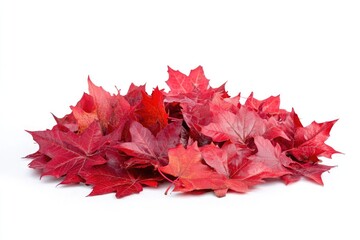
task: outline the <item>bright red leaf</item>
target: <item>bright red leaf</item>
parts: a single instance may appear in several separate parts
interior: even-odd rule
[[[164,96],[162,92],[157,88],[155,88],[150,97],[146,92],[142,92],[142,99],[136,111],[137,116],[138,120],[141,124],[149,129],[154,134],[158,133],[162,129],[168,124],[168,116],[165,110],[164,100]]]

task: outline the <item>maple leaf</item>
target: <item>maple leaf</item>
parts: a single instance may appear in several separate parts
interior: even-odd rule
[[[225,177],[225,181],[224,182],[225,188],[221,189],[216,189],[215,194],[219,197],[224,197],[229,189],[236,192],[243,193],[249,191],[249,186],[253,185],[252,181],[248,181],[244,178],[238,178],[239,172],[245,167],[249,160],[246,158],[252,154],[252,152],[250,149],[237,147],[235,144],[228,142],[222,147],[219,147],[213,144],[211,144],[201,147],[201,153],[204,160],[207,164],[213,168],[216,172]]]
[[[292,141],[291,140],[288,136],[283,130],[281,125],[282,123],[277,120],[274,116],[272,116],[268,118],[265,123],[266,127],[266,130],[263,136],[268,139],[282,138],[288,141]]]
[[[170,112],[169,114],[177,117],[183,119],[188,130],[188,134],[189,139],[184,142],[190,142],[190,144],[195,141],[201,146],[211,143],[211,138],[204,135],[201,131],[201,126],[209,124],[213,114],[210,108],[210,103],[219,104],[219,106],[236,108],[239,104],[239,98],[230,98],[225,89],[225,84],[224,84],[217,88],[213,88],[209,86],[209,81],[205,76],[202,67],[200,66],[190,72],[189,76],[187,76],[178,71],[175,71],[170,68],[168,69],[169,77],[167,83],[170,87],[170,91],[166,96],[165,101],[173,104],[169,106],[177,106],[172,103],[177,103],[181,108],[181,115],[176,112]]]
[[[189,93],[193,91],[202,92],[206,91],[208,89],[209,85],[209,80],[205,77],[204,72],[202,66],[199,66],[195,69],[191,70],[191,71],[188,77],[184,74],[178,71],[176,71],[168,67],[169,78],[166,82],[167,84],[170,88],[170,94],[175,95],[177,95],[183,93]]]
[[[275,142],[279,144],[281,147],[282,151],[286,151],[292,148],[293,148],[294,144],[295,133],[298,128],[302,128],[303,126],[299,118],[295,112],[293,108],[292,111],[277,115],[276,117],[274,116],[268,119],[269,124],[273,123],[273,127],[274,125],[278,131],[279,128],[288,137],[281,136],[281,138],[279,138],[275,139]]]
[[[225,188],[224,181],[224,177],[218,174],[211,168],[207,165],[202,162],[202,158],[201,153],[197,146],[196,141],[194,144],[187,147],[187,149],[180,145],[175,148],[169,150],[169,164],[158,169],[162,173],[168,174],[176,178],[172,183],[174,184],[174,191],[188,192],[196,190],[214,190],[221,189]]]
[[[323,185],[324,185],[321,175],[325,172],[330,170],[334,166],[328,166],[321,164],[306,163],[301,165],[302,164],[297,165],[297,167],[292,166],[292,168],[290,168],[293,172],[294,173],[282,176],[282,180],[287,184],[298,181],[299,180],[301,176],[303,176],[313,181],[318,184]]]
[[[60,126],[61,126],[68,129],[69,130],[73,132],[77,132],[79,131],[79,127],[78,123],[73,114],[74,113],[69,113],[71,114],[66,114],[65,116],[61,118],[57,117],[53,114],[52,115],[55,120],[57,124],[55,125]]]
[[[167,125],[168,121],[168,116],[165,110],[164,100],[164,96],[162,92],[157,88],[155,88],[150,97],[146,92],[141,92],[142,95],[142,99],[138,107],[135,111],[138,117],[138,121],[144,126],[148,128],[154,134],[158,133],[162,129]]]
[[[235,115],[240,108],[240,94],[239,94],[234,97],[224,97],[222,92],[215,92],[211,102],[211,105],[219,107],[226,111],[233,112]]]
[[[136,106],[141,102],[143,94],[146,90],[145,84],[143,85],[137,86],[132,83],[130,85],[127,93],[124,97],[128,102],[131,106]]]
[[[266,99],[262,100],[258,100],[253,97],[253,93],[252,92],[245,102],[245,106],[257,112],[258,112],[259,116],[266,118],[270,116],[285,112],[285,111],[280,109],[280,96],[271,96]]]
[[[29,132],[33,137],[33,138],[39,145],[39,153],[46,155],[50,160],[39,167],[43,170],[42,176],[49,175],[56,177],[56,178],[65,177],[62,183],[76,183],[81,182],[81,174],[85,172],[93,166],[106,163],[106,160],[99,154],[102,146],[105,144],[101,130],[98,122],[95,122],[81,134],[76,134],[70,131],[65,132],[59,130],[59,128],[55,127],[51,130]],[[35,158],[35,161],[39,163],[39,159]]]
[[[188,137],[191,138],[190,141],[197,141],[200,146],[207,144],[211,142],[211,138],[206,136],[201,133],[201,125],[207,125],[212,117],[212,113],[210,110],[209,103],[211,100],[213,93],[206,92],[205,94],[192,92],[193,93],[188,93],[184,95],[178,95],[176,99],[172,98],[172,100],[175,100],[179,101],[179,106],[181,111],[181,115],[175,112],[178,118],[184,119],[184,126],[188,132]],[[167,100],[169,100],[169,96],[167,96]],[[175,114],[170,113],[171,116]]]
[[[189,140],[198,142],[198,145],[201,146],[208,144],[211,142],[211,138],[201,133],[201,125],[205,124],[205,125],[209,123],[209,119],[211,119],[212,114],[210,111],[209,105],[205,104],[197,104],[191,105],[185,104],[181,104],[183,117],[184,119],[185,127],[188,131],[188,137],[192,139]]]
[[[302,176],[305,177],[318,184],[323,185],[323,182],[321,177],[323,173],[330,170],[334,166],[329,166],[321,164],[318,163],[320,162],[299,162],[295,161],[283,154],[281,157],[281,161],[284,166],[292,172],[291,174],[288,174],[281,177],[282,180],[287,184],[289,184],[298,181]]]
[[[257,148],[257,152],[253,155],[248,157],[249,163],[242,169],[241,176],[248,179],[254,179],[260,182],[264,179],[269,178],[278,178],[287,174],[291,174],[291,172],[283,166],[281,159],[282,155],[281,149],[279,145],[273,146],[270,140],[266,139],[261,136],[257,136],[254,138],[254,142]]]
[[[205,125],[211,122],[208,121],[211,119],[212,113],[210,110],[210,108],[208,100],[202,100],[204,101],[195,102],[191,104],[187,104],[181,103],[181,105],[183,117],[188,126],[196,128],[201,125]]]
[[[32,159],[28,166],[31,168],[39,170],[42,172],[46,165],[46,164],[52,159],[47,156],[39,151],[36,152],[32,154],[30,154],[25,157],[26,158]]]
[[[151,171],[145,170],[141,170],[132,171],[127,169],[115,168],[109,166],[105,164],[105,165],[96,166],[90,169],[87,173],[85,177],[87,184],[93,185],[93,189],[89,196],[99,195],[114,192],[116,192],[116,197],[121,198],[132,194],[141,192],[143,190],[143,186],[158,187],[158,182],[162,180],[162,178]]]
[[[97,118],[99,119],[102,129],[105,134],[109,133],[118,127],[122,123],[124,118],[130,118],[130,114],[132,111],[130,105],[125,98],[118,93],[117,95],[111,95],[101,87],[99,87],[93,84],[88,76],[89,93],[93,98],[96,108]]]
[[[254,154],[250,149],[228,142],[221,148],[214,145],[208,145],[201,148],[201,152],[204,159],[207,164],[212,167],[220,174],[226,177],[225,188],[215,191],[218,197],[224,196],[229,189],[236,192],[243,193],[248,191],[251,186],[258,184],[269,178],[278,178],[287,175],[292,174],[292,172],[283,166],[281,161],[282,153],[280,148],[278,145],[274,147],[269,140],[259,136],[255,136],[254,141],[258,151]]]
[[[310,161],[315,162],[319,161],[318,157],[322,156],[324,157],[331,158],[332,154],[337,153],[333,148],[324,143],[328,139],[330,131],[333,126],[337,120],[321,123],[313,122],[309,125],[305,127],[301,127],[296,129],[294,139],[294,147],[287,151],[290,155],[299,161]]]
[[[126,154],[131,157],[127,162],[128,166],[137,166],[146,167],[151,165],[156,167],[166,165],[168,162],[168,149],[174,147],[180,143],[181,122],[177,121],[169,124],[163,129],[155,136],[151,132],[151,131],[138,122],[134,121],[130,125],[131,142],[124,142],[114,146],[116,149],[120,150]]]
[[[264,120],[258,116],[255,112],[249,110],[245,107],[241,107],[237,113],[235,114],[231,112],[218,108],[217,111],[213,117],[212,122],[206,126],[202,127],[202,134],[209,136],[216,142],[221,142],[229,140],[243,144],[247,144],[247,140],[252,137],[258,136],[264,134],[266,131],[266,126]]]
[[[70,107],[72,111],[72,113],[77,122],[78,126],[78,131],[82,132],[83,131],[91,125],[91,123],[98,119],[97,112],[97,110],[93,97],[85,93],[84,93],[82,97],[78,103],[74,106]]]

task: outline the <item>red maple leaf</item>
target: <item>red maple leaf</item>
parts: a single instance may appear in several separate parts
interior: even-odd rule
[[[141,92],[142,96],[142,99],[139,105],[135,111],[137,115],[138,120],[141,124],[149,129],[154,134],[158,133],[162,129],[168,124],[168,116],[165,110],[164,100],[164,96],[162,92],[157,88],[155,88],[150,97],[146,92]]]
[[[29,163],[29,167],[35,169],[40,170],[42,173],[46,165],[46,164],[52,159],[39,151],[36,152],[32,154],[27,155],[26,158],[30,158],[33,160]]]
[[[214,190],[221,189],[225,188],[224,181],[224,177],[218,174],[211,168],[207,165],[202,162],[202,158],[200,150],[198,148],[196,143],[187,147],[187,149],[180,145],[177,147],[169,150],[169,164],[166,166],[158,168],[161,173],[168,174],[176,178],[173,182],[174,187],[174,191],[188,192],[196,190]]]
[[[270,178],[277,178],[292,173],[288,169],[283,166],[281,159],[283,154],[279,145],[273,146],[270,140],[266,139],[261,136],[257,136],[254,138],[254,142],[257,148],[257,152],[251,156],[248,157],[250,161],[243,170],[240,175],[245,178],[249,179],[253,179],[260,182],[265,179]]]
[[[110,167],[109,165],[101,165],[92,168],[88,171],[85,177],[87,184],[93,185],[93,189],[89,196],[99,195],[114,192],[116,192],[116,197],[119,198],[127,196],[132,194],[141,192],[143,190],[143,186],[158,187],[158,182],[163,179],[151,171],[146,170],[136,170],[136,171],[127,169],[117,168]]]
[[[289,158],[283,157],[282,160],[283,164],[293,173],[282,176],[281,179],[287,184],[295,182],[299,180],[302,176],[307,178],[318,184],[323,185],[323,182],[321,177],[323,173],[330,170],[334,166],[327,166],[322,164],[316,163],[306,162],[308,163],[301,163],[294,161],[293,161]]]
[[[97,119],[99,119],[104,134],[108,134],[120,126],[125,119],[131,119],[130,114],[132,111],[130,105],[126,99],[118,93],[117,95],[111,95],[101,87],[95,86],[88,77],[89,91],[91,97],[92,95],[94,103],[96,107]]]
[[[93,166],[106,163],[106,159],[101,154],[102,147],[106,144],[98,122],[93,122],[82,134],[76,134],[70,131],[61,131],[58,127],[54,127],[52,130],[28,132],[33,136],[35,141],[39,144],[39,152],[46,156],[46,160],[51,159],[45,163],[44,157],[40,155],[40,159],[35,157],[35,162],[30,164],[30,165],[41,162],[44,163],[33,167],[42,169],[42,176],[49,175],[56,177],[56,178],[65,177],[62,183],[77,183],[82,181],[82,174],[87,171]]]
[[[241,107],[237,113],[235,114],[229,111],[224,110],[220,108],[215,112],[211,123],[207,125],[202,128],[202,133],[212,138],[216,142],[221,142],[229,140],[243,144],[247,144],[248,139],[256,136],[263,135],[266,131],[266,125],[264,119],[260,118],[254,111],[249,110],[245,107]]]
[[[170,88],[170,92],[166,96],[165,101],[169,103],[168,106],[178,106],[182,109],[179,115],[177,110],[175,117],[184,119],[184,125],[188,132],[184,145],[191,144],[195,141],[201,146],[209,144],[212,140],[201,132],[201,126],[209,124],[213,114],[211,107],[211,104],[218,105],[219,107],[236,109],[239,105],[239,95],[233,98],[228,95],[225,89],[225,84],[224,84],[217,88],[213,88],[209,85],[209,81],[205,76],[202,68],[200,65],[199,67],[191,71],[188,76],[178,71],[175,71],[170,68],[168,70],[169,74],[169,78],[167,82]]]
[[[209,86],[209,80],[205,77],[204,72],[202,66],[198,66],[198,67],[190,72],[189,77],[184,74],[178,71],[176,71],[168,67],[169,78],[166,82],[167,84],[170,88],[170,94],[172,95],[176,95],[193,92],[194,91],[199,92],[203,92],[207,90]]]
[[[166,165],[168,162],[168,149],[174,147],[180,143],[181,122],[177,121],[169,124],[163,129],[154,136],[151,131],[138,122],[134,121],[130,126],[131,142],[124,142],[119,144],[114,147],[131,157],[126,163],[128,167],[133,166],[142,167],[153,166],[157,167]]]
[[[236,192],[243,193],[248,191],[250,186],[253,185],[252,181],[249,181],[245,178],[238,177],[243,168],[249,163],[248,157],[253,153],[250,149],[246,148],[242,148],[237,146],[233,143],[228,142],[221,147],[221,148],[213,144],[208,145],[201,147],[201,153],[203,158],[206,163],[210,166],[219,174],[225,177],[224,183],[223,184],[225,187],[221,189],[216,189],[215,194],[220,197],[224,197],[229,189]]]
[[[296,129],[294,137],[294,145],[292,149],[288,150],[288,153],[293,157],[299,161],[310,161],[315,162],[319,161],[318,157],[324,157],[331,158],[332,154],[339,153],[331,147],[326,144],[325,143],[329,136],[330,131],[333,126],[337,120],[321,123],[312,122],[311,124],[305,127],[301,127]]]
[[[127,94],[124,97],[129,103],[132,106],[136,106],[141,102],[143,95],[144,91],[145,93],[146,91],[145,85],[143,85],[137,86],[132,83],[131,83],[128,90]]]
[[[73,117],[77,122],[78,128],[76,129],[80,132],[84,131],[87,128],[91,125],[91,123],[98,119],[97,110],[93,97],[85,93],[84,94],[80,100],[76,105],[71,107]]]
[[[264,118],[286,112],[285,110],[280,109],[280,96],[271,96],[266,99],[262,100],[258,100],[253,97],[253,93],[251,93],[249,97],[247,99],[244,105],[253,110],[257,112],[258,112],[259,116],[263,117]]]
[[[208,145],[201,148],[201,152],[204,159],[207,164],[216,170],[216,172],[226,177],[225,184],[226,188],[215,191],[218,196],[224,196],[228,189],[239,193],[247,192],[251,186],[260,183],[269,178],[276,178],[293,173],[283,166],[281,160],[280,161],[282,154],[279,146],[273,146],[269,140],[257,135],[254,139],[255,144],[257,148],[257,152],[254,155],[253,151],[240,145],[238,145],[228,142],[221,148],[214,145]]]

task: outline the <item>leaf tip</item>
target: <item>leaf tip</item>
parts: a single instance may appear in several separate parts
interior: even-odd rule
[[[168,65],[167,64],[167,69],[168,73],[172,71],[175,71]]]

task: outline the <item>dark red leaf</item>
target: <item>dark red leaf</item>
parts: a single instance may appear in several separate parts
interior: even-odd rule
[[[114,146],[131,157],[127,162],[128,167],[129,166],[146,167],[151,165],[156,167],[166,165],[168,162],[168,149],[174,147],[180,143],[181,122],[175,122],[168,125],[163,129],[155,136],[151,132],[150,130],[146,128],[141,124],[137,122],[133,122],[130,127],[131,142],[124,142]]]
[[[89,170],[85,177],[87,184],[93,185],[93,189],[89,196],[99,195],[114,192],[116,192],[116,197],[119,198],[127,196],[132,194],[141,192],[143,190],[143,186],[158,187],[158,182],[163,179],[159,176],[145,170],[139,171],[133,171],[117,168],[113,168],[106,165],[100,165],[102,166],[97,166]]]
[[[106,159],[103,158],[100,153],[102,146],[104,145],[102,132],[98,123],[95,122],[81,134],[76,134],[70,131],[64,132],[55,127],[51,130],[30,132],[34,139],[39,145],[39,152],[51,159],[42,168],[43,172],[42,175],[50,175],[57,178],[61,177],[65,177],[65,183],[75,183],[80,182],[80,178],[76,178],[88,170],[93,166],[106,163]],[[69,181],[69,179],[74,179],[73,181]]]

